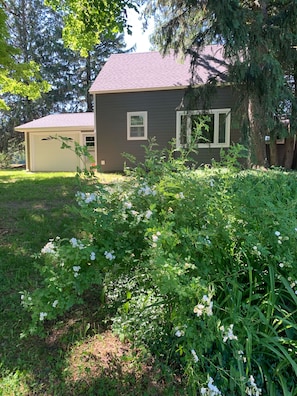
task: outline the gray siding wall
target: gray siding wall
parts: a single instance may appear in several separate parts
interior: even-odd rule
[[[176,90],[105,94],[96,95],[96,113],[97,153],[97,161],[100,166],[104,160],[105,164],[101,166],[103,171],[122,171],[125,161],[129,167],[131,164],[123,158],[122,153],[125,152],[134,155],[138,161],[142,161],[144,157],[144,150],[143,145],[146,145],[146,141],[131,141],[127,140],[127,112],[148,111],[148,138],[156,137],[159,148],[167,147],[170,140],[176,136],[176,111],[179,107],[182,101],[185,91],[181,89]],[[211,108],[234,108],[235,98],[231,91],[231,87],[223,87],[218,89],[216,96],[213,98]],[[219,149],[205,149],[199,149],[198,158],[198,163],[210,163],[212,157],[219,161]],[[239,142],[239,131],[237,127],[233,129],[235,113],[231,112],[231,142]]]

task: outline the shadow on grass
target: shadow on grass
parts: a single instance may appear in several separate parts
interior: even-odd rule
[[[76,236],[80,229],[80,219],[75,217],[68,207],[75,204],[74,194],[80,187],[74,177],[51,177],[43,179],[37,175],[24,180],[0,177],[0,351],[0,394],[4,396],[15,395],[19,396],[80,395],[177,395],[174,385],[164,379],[164,371],[153,367],[148,363],[139,362],[127,345],[119,342],[105,327],[106,312],[102,312],[96,293],[92,293],[92,299],[82,307],[76,307],[59,321],[47,324],[47,336],[43,338],[31,336],[22,339],[19,335],[30,327],[30,315],[21,306],[20,292],[24,290],[32,291],[41,285],[40,273],[34,264],[33,254],[38,253],[50,238]]]

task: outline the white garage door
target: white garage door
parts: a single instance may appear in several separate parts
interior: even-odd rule
[[[49,134],[47,135],[39,133],[30,133],[30,143],[31,171],[75,171],[79,165],[79,160],[75,153],[68,149],[61,149],[61,142],[55,139],[48,139]],[[75,141],[79,142],[79,133],[63,133],[63,136],[70,138]]]

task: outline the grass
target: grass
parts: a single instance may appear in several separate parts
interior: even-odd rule
[[[135,351],[115,338],[103,324],[104,317],[96,299],[93,295],[88,306],[75,308],[65,317],[54,323],[49,323],[46,338],[33,336],[21,337],[22,333],[30,326],[30,316],[20,305],[20,291],[36,288],[40,283],[39,273],[34,264],[33,255],[41,249],[49,239],[57,236],[68,237],[75,236],[80,228],[79,218],[74,215],[70,208],[75,203],[74,196],[79,187],[74,173],[40,173],[32,174],[22,170],[0,171],[0,345],[0,396],[63,395],[185,395],[173,381],[169,371],[150,361],[140,362]],[[114,176],[99,176],[105,182],[109,182]]]

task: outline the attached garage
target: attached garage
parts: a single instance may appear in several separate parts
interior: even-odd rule
[[[60,139],[56,139],[56,137],[63,137],[67,138],[67,143],[74,148],[74,142],[88,147],[90,153],[96,162],[96,148],[95,150],[96,140],[94,130],[94,113],[66,113],[62,114],[55,114],[44,117],[16,127],[14,130],[25,133],[26,165],[26,169],[33,172],[62,171],[76,171],[77,167],[82,167],[81,161],[71,149],[61,149],[62,144]]]

